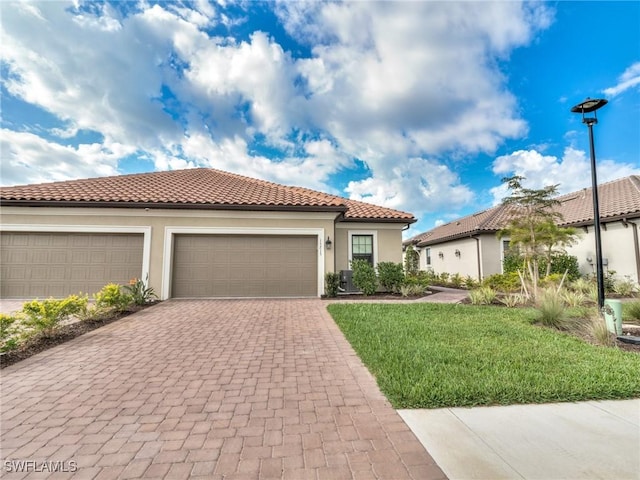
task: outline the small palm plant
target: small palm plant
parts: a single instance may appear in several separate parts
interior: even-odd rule
[[[147,304],[158,298],[152,287],[148,287],[145,281],[135,278],[130,280],[129,285],[125,285],[124,288],[132,298],[134,305],[141,306]],[[147,278],[148,281],[148,275]]]

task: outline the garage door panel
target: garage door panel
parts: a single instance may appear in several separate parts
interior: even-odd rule
[[[317,296],[317,236],[227,235],[175,235],[174,242],[172,297],[242,297],[287,296]]]
[[[140,277],[142,272],[143,234],[53,233],[13,232],[1,232],[0,243],[2,247],[2,264],[0,268],[0,298],[28,298],[61,297],[75,293],[94,293],[110,282],[125,284],[133,277]]]

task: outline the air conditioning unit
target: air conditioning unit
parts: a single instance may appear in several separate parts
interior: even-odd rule
[[[354,286],[353,281],[353,270],[340,270],[340,288],[342,292],[347,293],[357,293],[361,291],[358,288]]]

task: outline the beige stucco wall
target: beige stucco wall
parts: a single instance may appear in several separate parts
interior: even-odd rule
[[[402,262],[402,224],[335,223],[336,214],[328,212],[269,212],[213,211],[130,208],[63,208],[1,207],[0,212],[0,229],[7,230],[14,228],[30,229],[47,228],[51,231],[57,228],[96,229],[118,229],[144,227],[148,237],[148,266],[149,284],[157,291],[167,295],[170,276],[171,250],[168,246],[171,233],[192,230],[196,233],[216,233],[216,229],[220,229],[220,233],[258,233],[265,232],[291,234],[310,234],[317,234],[319,243],[319,294],[324,292],[324,273],[348,268],[348,232],[373,232],[376,240],[376,261]],[[328,236],[333,244],[330,251],[323,247]],[[142,277],[146,277],[146,272],[141,272]]]
[[[349,236],[355,234],[374,234],[374,262],[388,262],[403,263],[402,244],[402,232],[404,225],[400,224],[348,222],[336,223],[335,235],[336,239],[335,259],[336,263],[335,267],[335,271],[345,270],[350,269],[350,265]]]
[[[264,231],[275,233],[282,231],[287,234],[294,234],[298,229],[303,233],[316,230],[323,248],[318,252],[324,259],[320,268],[321,272],[333,271],[335,249],[325,250],[323,240],[328,236],[334,237],[334,220],[335,214],[319,212],[261,212],[173,210],[163,209],[63,208],[4,207],[0,209],[1,221],[0,226],[2,230],[10,230],[19,226],[23,229],[33,226],[35,230],[46,227],[51,231],[58,227],[112,228],[116,231],[120,227],[148,227],[150,234],[148,266],[149,284],[158,292],[166,291],[167,273],[167,251],[165,247],[166,231],[170,229],[189,229],[200,230],[204,233],[213,233],[214,229],[236,230],[240,233],[258,233]],[[318,282],[324,289],[324,282]]]
[[[605,267],[605,271],[615,271],[616,278],[630,277],[633,281],[639,282],[636,259],[636,253],[637,244],[634,238],[633,230],[639,227],[628,222],[626,228],[623,222],[603,223],[601,230],[602,252],[603,260],[606,259],[608,263]],[[582,229],[578,229],[580,236],[577,244],[566,249],[567,253],[577,257],[580,269],[583,274],[590,274],[595,273],[595,242],[594,227],[588,227],[588,233]],[[592,263],[587,262],[588,257],[592,259]],[[635,222],[640,223],[640,219]]]

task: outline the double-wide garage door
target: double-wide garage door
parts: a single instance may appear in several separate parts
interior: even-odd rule
[[[142,272],[143,246],[143,234],[64,233],[0,232],[0,298],[18,298],[22,299],[56,297],[61,297],[82,292],[91,294],[98,291],[108,283],[128,284],[130,279],[140,277]]]
[[[171,297],[275,297],[318,296],[318,241],[316,236],[268,235],[202,235],[180,234],[174,236],[174,244],[172,284]]]

